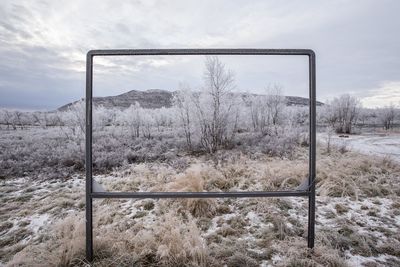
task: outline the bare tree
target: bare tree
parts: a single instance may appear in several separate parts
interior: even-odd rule
[[[41,121],[42,122],[40,114],[41,113],[35,112],[34,113],[33,112],[31,116],[32,118],[32,124],[35,125],[41,126],[42,125]]]
[[[83,137],[85,133],[85,102],[83,99],[72,105],[69,107],[69,111],[71,115],[71,120],[73,132],[75,135],[79,135]]]
[[[15,111],[13,112],[14,116],[15,124],[20,126],[21,130],[22,129],[24,128],[23,119],[23,113],[19,111]]]
[[[284,111],[286,106],[286,99],[282,93],[282,86],[277,85],[267,87],[266,91],[266,95],[260,96],[252,96],[250,102],[250,110],[252,123],[254,130],[259,131],[263,134],[272,134],[272,127],[275,129],[274,133],[277,134],[278,125],[282,124],[283,120]]]
[[[333,127],[329,126],[326,129],[326,152],[329,154],[331,151],[332,136],[334,135],[334,131],[335,131]]]
[[[193,95],[189,88],[183,85],[181,85],[181,89],[174,95],[173,102],[175,107],[177,108],[179,119],[183,128],[188,149],[191,150],[192,148],[192,132],[191,134],[192,128],[192,124],[191,107],[192,107],[191,103]]]
[[[230,124],[232,120],[236,119],[234,104],[235,104],[235,97],[231,92],[234,86],[234,78],[232,72],[226,69],[224,64],[216,57],[206,57],[205,64],[204,80],[205,84],[203,92],[194,97],[194,104],[196,108],[196,113],[200,129],[200,144],[211,153],[215,152],[218,148],[229,141],[233,136],[235,129],[229,131],[228,127],[236,125],[235,123]]]
[[[284,110],[286,106],[286,100],[282,93],[282,87],[279,85],[274,84],[276,85],[273,86],[268,88],[267,101],[266,105],[269,110],[269,114],[270,116],[271,122],[275,130],[275,134],[277,134],[277,127],[282,121]]]
[[[58,126],[61,131],[66,137],[69,140],[75,142],[80,145],[84,137],[85,131],[85,101],[81,100],[75,103],[69,107],[67,111],[53,113],[48,118],[48,123],[54,126]]]
[[[380,121],[383,125],[384,129],[387,130],[391,129],[393,127],[393,123],[395,119],[396,115],[396,110],[394,105],[392,104],[389,106],[378,110],[378,117]]]
[[[250,102],[250,114],[252,125],[254,131],[259,131],[263,134],[266,134],[268,129],[267,127],[269,123],[268,120],[269,119],[268,110],[265,104],[267,102],[266,98],[268,97],[264,96],[260,96],[254,95],[249,97],[250,99],[249,104]]]
[[[131,130],[132,136],[133,138],[137,138],[140,137],[140,131],[142,123],[142,110],[139,103],[135,101],[135,104],[130,106],[124,113],[124,119],[123,117],[124,122],[128,125]]]
[[[348,133],[348,134],[352,133],[352,126],[356,123],[358,116],[360,108],[360,103],[358,99],[348,94],[346,94],[334,99],[329,103],[327,103],[328,108],[327,109],[327,115],[326,119],[329,124],[335,129],[337,133]]]
[[[14,122],[13,117],[13,116],[11,112],[5,109],[1,112],[2,123],[6,124],[8,130],[11,125],[15,131],[16,129]]]

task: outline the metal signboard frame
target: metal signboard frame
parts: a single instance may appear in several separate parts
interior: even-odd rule
[[[244,198],[267,197],[308,197],[308,247],[313,249],[315,236],[315,187],[316,165],[316,72],[315,53],[309,49],[139,49],[108,49],[106,50],[92,50],[87,53],[86,70],[86,182],[86,258],[90,263],[93,259],[93,211],[92,207],[93,199],[110,198],[134,198],[138,199],[149,198],[155,199],[166,198]],[[166,55],[251,55],[260,56],[267,55],[272,56],[276,55],[281,56],[308,56],[309,80],[309,172],[307,186],[303,189],[299,188],[295,190],[275,191],[217,192],[96,192],[93,187],[92,158],[92,136],[93,126],[92,122],[93,104],[93,59],[97,56],[164,56]]]

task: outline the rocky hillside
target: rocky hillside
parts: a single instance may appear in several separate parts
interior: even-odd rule
[[[101,105],[107,108],[111,108],[116,107],[123,109],[128,107],[138,101],[141,107],[146,108],[152,109],[164,107],[172,107],[172,100],[174,92],[164,90],[156,89],[151,89],[146,91],[140,91],[132,90],[128,92],[118,95],[114,96],[100,97],[94,97],[93,101],[95,105]],[[287,105],[292,106],[308,106],[308,98],[293,96],[286,96],[287,101]],[[64,111],[76,102],[72,102],[63,106],[58,109],[60,111]],[[317,101],[317,105],[323,105],[322,102]]]

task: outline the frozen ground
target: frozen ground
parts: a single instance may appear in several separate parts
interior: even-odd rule
[[[400,163],[400,134],[396,133],[385,134],[385,133],[380,134],[374,133],[354,135],[343,135],[347,137],[340,137],[337,135],[332,135],[331,143],[335,145],[341,147],[345,147],[351,150],[360,152],[364,154],[371,155],[375,155],[383,157],[388,156]],[[327,143],[327,133],[321,133],[317,135],[320,142]]]
[[[316,250],[311,254],[306,247],[307,200],[302,198],[268,199],[219,199],[214,201],[204,200],[96,200],[94,204],[95,223],[96,266],[131,266],[140,263],[144,266],[374,266],[400,266],[399,165],[386,160],[380,160],[350,152],[342,153],[334,151],[329,155],[319,152],[316,243]],[[1,218],[0,237],[0,265],[21,266],[84,266],[84,179],[80,176],[75,176],[65,181],[32,181],[28,179],[14,179],[1,182],[0,195],[3,205],[0,209]],[[97,177],[98,181],[114,190],[185,190],[189,191],[216,190],[252,190],[255,186],[260,189],[277,189],[289,184],[296,186],[301,180],[306,170],[302,164],[303,160],[285,160],[270,158],[256,160],[242,156],[220,166],[201,158],[187,159],[190,165],[194,164],[198,172],[180,171],[161,163],[135,164],[125,170],[118,170],[111,174]]]

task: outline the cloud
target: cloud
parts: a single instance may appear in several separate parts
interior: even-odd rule
[[[345,92],[368,98],[373,89],[381,86],[384,81],[397,81],[400,67],[400,57],[398,51],[400,20],[396,12],[400,9],[400,2],[387,0],[379,3],[373,0],[357,1],[239,1],[124,1],[117,4],[113,0],[93,1],[54,1],[2,0],[0,6],[0,106],[53,108],[68,101],[82,97],[84,90],[85,54],[89,49],[110,48],[311,48],[317,52],[317,96],[321,101]],[[174,90],[180,80],[198,84],[201,77],[202,60],[175,58],[152,58],[138,57],[134,59],[106,58],[97,60],[97,85],[101,94],[114,94],[126,90],[155,86]],[[292,60],[250,58],[242,61],[226,59],[226,63],[237,73],[239,87],[260,90],[268,82],[285,83],[285,93],[303,96],[307,75],[300,67],[306,69],[305,64]],[[29,100],[21,101],[20,96],[27,96]]]
[[[369,96],[367,96],[361,99],[363,106],[372,108],[377,107],[383,107],[387,106],[392,105],[400,106],[400,81],[388,81],[382,83],[377,89],[373,89],[368,92]]]

